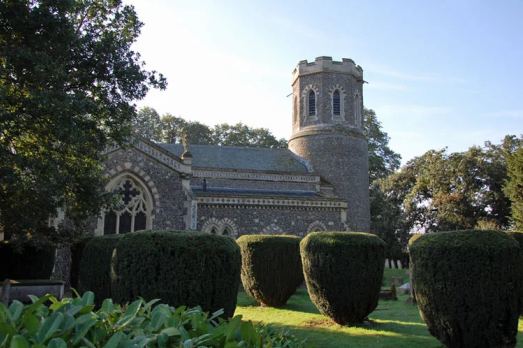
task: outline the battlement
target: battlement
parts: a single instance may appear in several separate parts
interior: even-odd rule
[[[359,79],[363,79],[363,69],[358,65],[351,59],[346,58],[342,58],[342,61],[333,61],[331,57],[326,56],[316,57],[315,61],[310,63],[306,60],[300,61],[298,65],[293,72],[292,83],[294,84],[295,80],[300,76],[323,72],[332,72],[349,74],[354,76]]]

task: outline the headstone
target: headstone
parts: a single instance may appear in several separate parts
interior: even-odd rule
[[[392,276],[391,278],[392,280],[391,284],[397,287],[400,286],[402,286],[404,283],[403,277],[396,277]]]

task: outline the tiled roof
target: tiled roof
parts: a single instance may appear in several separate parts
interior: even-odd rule
[[[217,146],[215,145],[191,145],[189,150],[193,157],[192,167],[215,169],[236,170],[245,170],[283,172],[304,174],[308,174],[307,168],[295,156],[289,149],[278,149],[250,147]],[[181,158],[185,148],[180,144],[156,144]]]

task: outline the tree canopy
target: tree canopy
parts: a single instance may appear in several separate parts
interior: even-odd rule
[[[277,139],[267,128],[252,128],[240,122],[234,125],[223,123],[210,127],[202,123],[195,121],[188,121],[182,118],[167,114],[163,115],[158,123],[158,113],[153,109],[148,106],[140,110],[139,115],[144,118],[133,124],[134,132],[143,137],[156,142],[171,143],[181,143],[182,133],[187,130],[187,140],[190,145],[210,145],[233,146],[278,148],[287,148],[287,141],[284,139]],[[154,131],[150,130],[153,125],[157,125]]]
[[[7,0],[0,3],[0,225],[7,236],[46,236],[51,240],[58,236],[53,228],[49,228],[49,218],[55,216],[59,207],[64,207],[69,221],[78,222],[97,214],[102,206],[110,203],[110,196],[104,192],[104,178],[101,171],[100,151],[109,143],[122,141],[129,133],[129,127],[136,113],[133,101],[144,97],[150,88],[165,88],[167,82],[162,75],[145,70],[139,54],[131,50],[131,45],[139,35],[142,26],[132,6],[123,6],[119,0]],[[58,238],[66,238],[63,230]]]
[[[511,212],[512,222],[514,223],[516,230],[523,231],[523,135],[518,138],[514,136],[506,136],[502,145],[506,157],[508,178],[504,188],[504,192],[510,199],[512,203]]]

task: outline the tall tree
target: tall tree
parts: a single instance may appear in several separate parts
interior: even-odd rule
[[[101,170],[100,152],[110,143],[122,141],[129,133],[129,126],[136,113],[133,101],[144,97],[150,88],[165,88],[167,81],[160,75],[144,70],[138,54],[131,50],[131,45],[139,35],[142,26],[132,6],[122,6],[120,0],[8,0],[0,2],[0,225],[7,235],[22,237],[29,233],[34,237],[42,236],[53,240],[66,238],[65,230],[60,235],[52,228],[48,228],[48,219],[56,215],[57,208],[64,207],[69,221],[79,222],[98,213],[111,200],[104,190],[104,177]]]
[[[472,147],[466,152],[448,154],[446,149],[437,151],[432,150],[408,162],[399,172],[392,175],[380,182],[387,196],[401,205],[406,214],[406,224],[408,230],[418,230],[428,232],[474,228],[478,223],[487,221],[504,228],[508,227],[508,219],[510,203],[502,191],[502,185],[506,176],[506,165],[503,157],[498,149],[487,144],[486,148]]]
[[[390,138],[387,133],[382,130],[382,126],[378,119],[374,110],[365,108],[363,118],[363,130],[368,142],[369,166],[369,181],[371,184],[377,179],[384,178],[393,173],[400,167],[401,161],[401,155],[393,151],[388,145]]]
[[[404,215],[400,204],[393,200],[383,193],[378,179],[385,178],[395,172],[400,167],[401,156],[393,151],[389,146],[389,137],[387,133],[383,131],[381,123],[378,119],[374,110],[365,108],[363,118],[363,131],[366,136],[368,145],[370,194],[371,226],[371,232],[376,234],[388,244],[387,259],[398,260],[401,256],[401,252],[404,246],[407,232],[403,229],[403,219]]]
[[[213,130],[213,138],[216,144],[224,146],[235,146],[256,147],[279,148],[287,148],[287,141],[284,139],[276,139],[267,128],[252,128],[240,122],[234,125],[222,124],[216,125]]]
[[[523,231],[523,135],[519,139],[514,136],[506,136],[503,143],[503,148],[505,152],[507,165],[508,176],[504,190],[505,194],[509,197],[512,203],[511,210],[511,218],[516,230]]]
[[[131,124],[132,132],[154,142],[161,142],[163,134],[162,133],[162,122],[160,116],[155,109],[149,107],[145,107],[140,109],[138,113],[136,118],[134,118]]]

